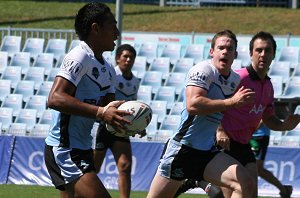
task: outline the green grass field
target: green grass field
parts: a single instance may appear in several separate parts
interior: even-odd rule
[[[59,195],[59,191],[57,190],[53,187],[48,187],[42,186],[44,187],[33,185],[34,186],[20,185],[0,185],[0,197],[3,198],[56,198],[60,197]],[[133,191],[131,194],[131,198],[141,198],[146,197],[147,193],[148,192],[137,192]],[[207,197],[206,195],[190,194],[184,194],[179,198],[203,198]],[[120,197],[119,193],[115,190],[110,190],[112,191],[109,191],[112,197],[115,198]]]
[[[174,32],[179,32],[214,33],[225,28],[233,30],[237,34],[253,34],[261,30],[268,31],[276,35],[286,35],[290,32],[294,35],[300,35],[300,29],[298,23],[300,13],[300,9],[252,7],[203,7],[199,8],[185,7],[161,7],[154,5],[124,4],[123,27],[123,31]],[[36,28],[73,29],[74,20],[74,16],[77,11],[84,3],[37,1],[0,1],[0,27],[17,27]],[[115,10],[115,4],[108,4],[114,13]]]

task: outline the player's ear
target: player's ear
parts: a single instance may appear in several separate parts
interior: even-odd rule
[[[210,57],[214,57],[213,56],[214,49],[212,48],[210,48],[209,53]]]
[[[98,24],[96,23],[92,23],[91,27],[91,31],[98,33],[100,30],[100,28]]]

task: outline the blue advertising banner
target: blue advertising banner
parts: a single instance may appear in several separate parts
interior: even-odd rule
[[[7,181],[8,174],[11,160],[15,137],[13,136],[0,136],[0,184],[5,184]]]
[[[299,148],[277,147],[270,147],[267,153],[265,163],[265,168],[272,172],[275,177],[283,184],[288,185],[292,185],[294,190],[293,191],[293,197],[300,197],[300,168],[299,170],[300,162],[300,155]],[[259,177],[258,186],[259,194],[265,196],[278,196],[279,190],[274,186]]]
[[[0,182],[3,183],[24,184],[47,185],[52,185],[51,181],[44,163],[44,155],[43,151],[44,147],[44,139],[42,138],[19,137],[9,136],[0,136],[0,155],[1,159],[0,168]],[[152,142],[132,142],[133,159],[132,174],[132,191],[148,191],[153,177],[156,171],[163,148],[164,144]],[[270,171],[284,184],[289,184],[294,186],[293,197],[300,197],[300,171],[299,167],[300,159],[300,155],[299,148],[279,147],[269,147],[265,162],[265,167]],[[112,153],[109,151],[106,156],[99,174],[98,175],[104,184],[109,189],[118,189],[118,172]],[[260,196],[278,196],[278,189],[260,178],[259,177],[258,190]],[[196,189],[191,192],[204,194],[201,189]]]
[[[11,166],[8,179],[8,183],[19,184],[29,184],[48,185],[52,184],[45,165],[44,160],[44,138],[37,138],[19,137],[17,136],[16,138],[14,151],[13,154]]]
[[[133,154],[132,159],[132,190],[141,191],[147,191],[150,187],[152,179],[156,171],[163,148],[164,145],[160,143],[142,142],[132,142],[132,148]],[[118,171],[112,153],[108,152],[102,166],[99,174],[98,175],[105,186],[109,189],[118,189]]]

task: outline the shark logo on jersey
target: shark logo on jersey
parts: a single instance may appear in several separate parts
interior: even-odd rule
[[[99,75],[99,71],[98,68],[94,67],[93,67],[92,71],[92,75],[96,78],[94,79],[98,79]]]

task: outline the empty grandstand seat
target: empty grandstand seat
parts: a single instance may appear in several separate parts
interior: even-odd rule
[[[292,76],[300,76],[300,63],[296,65],[295,64],[294,70],[292,74]]]
[[[58,59],[53,62],[55,62],[54,67],[56,68],[60,68],[61,65],[65,56],[65,54],[61,54],[58,58]]]
[[[187,73],[189,70],[194,64],[194,59],[192,58],[181,58],[177,60],[177,61],[174,65],[172,69],[172,72],[176,72]]]
[[[154,97],[154,101],[155,100],[167,101],[167,109],[170,110],[173,105],[175,101],[176,95],[176,88],[173,86],[161,86],[158,90]]]
[[[184,55],[185,58],[191,58],[193,59],[193,63],[195,64],[203,60],[204,58],[204,45],[202,44],[191,44],[187,46],[186,51]]]
[[[157,114],[158,116],[158,123],[161,123],[163,120],[165,116],[166,114],[167,116],[167,101],[152,100],[149,105],[150,105],[150,106],[152,110],[153,114]]]
[[[149,71],[158,71],[162,72],[162,79],[166,79],[169,76],[171,64],[170,66],[170,58],[166,57],[157,57],[159,58],[154,58],[148,70]]]
[[[35,90],[36,90],[40,87],[41,83],[45,80],[45,68],[41,67],[30,67],[24,77],[24,80],[34,81],[35,85]]]
[[[140,47],[137,55],[139,56],[143,56],[147,57],[147,63],[150,64],[153,60],[153,59],[157,57],[158,53],[158,44],[153,42],[144,42],[146,43],[142,43]]]
[[[269,70],[268,75],[277,75],[282,76],[283,80],[283,83],[287,83],[290,77],[291,63],[287,61],[273,61],[271,65]]]
[[[152,87],[152,93],[155,94],[157,93],[158,88],[162,86],[163,80],[162,75],[164,74],[160,71],[146,71],[144,76],[141,80],[140,86],[141,85],[153,86]]]
[[[11,123],[9,128],[6,134],[10,135],[19,136],[27,136],[27,127],[25,123]]]
[[[21,109],[19,113],[16,117],[15,123],[22,123],[26,124],[26,131],[29,132],[33,129],[34,126],[37,122],[37,110],[35,109]]]
[[[151,136],[156,133],[158,129],[158,114],[153,113],[152,116],[152,118],[149,124],[146,128],[147,136],[150,137],[151,137],[152,141],[154,137]]]
[[[177,60],[181,57],[181,49],[182,47],[180,43],[169,43],[164,46],[162,50],[161,57],[166,57],[170,58],[170,62],[173,66]]]
[[[36,95],[40,95],[49,97],[48,96],[49,94],[53,84],[53,81],[45,81],[41,83],[39,88],[37,90]]]
[[[133,71],[137,71],[138,72],[137,75],[138,78],[142,79],[147,69],[147,60],[145,56],[136,56],[134,64],[132,68]]]
[[[237,59],[243,60],[242,61],[242,67],[246,67],[249,66],[250,62],[251,62],[249,50],[249,46],[247,45],[242,45],[240,46],[237,47],[238,56],[237,54]]]
[[[276,98],[281,96],[283,92],[283,80],[282,76],[274,75],[268,77],[272,78],[271,79],[271,80],[274,90],[274,97]]]
[[[8,94],[4,99],[2,104],[1,107],[5,107],[12,108],[13,110],[13,116],[17,116],[22,108],[23,108],[23,95],[21,94]]]
[[[0,102],[2,102],[7,95],[11,93],[11,80],[2,80],[1,78],[0,83]]]
[[[185,90],[185,88],[183,88],[180,93],[177,100],[179,102],[183,102],[184,98]]]
[[[278,98],[285,99],[297,99],[297,101],[300,97],[300,77],[291,77],[288,82],[283,92],[283,94]]]
[[[59,59],[60,55],[62,55],[66,53],[66,49],[67,41],[66,39],[59,39],[53,38],[48,40],[47,45],[44,52],[49,53],[53,53],[54,55],[54,59],[57,61]]]
[[[167,142],[168,139],[173,135],[174,131],[172,130],[167,130],[159,129],[157,132],[156,136],[155,137],[155,141],[160,142],[165,142],[163,143]]]
[[[8,52],[8,56],[11,57],[12,57],[12,54],[16,53],[21,51],[21,44],[22,38],[21,36],[5,35],[1,43],[0,50],[0,51],[4,51]]]
[[[22,78],[22,68],[18,66],[9,66],[7,67],[6,67],[3,73],[1,78],[5,80],[11,80],[11,87],[14,88],[15,88],[17,84]]]
[[[28,52],[30,53],[31,61],[32,62],[34,61],[36,57],[39,53],[43,53],[44,49],[45,38],[27,38],[26,40],[22,51],[24,52]]]
[[[170,112],[168,113],[171,115],[181,115],[181,113],[184,107],[183,106],[183,102],[175,102],[171,108]]]
[[[13,108],[5,107],[1,107],[0,110],[0,122],[2,123],[2,127],[1,128],[2,132],[4,132],[8,131],[9,128],[11,123],[13,122]]]
[[[2,74],[7,66],[8,66],[8,52],[0,51],[0,74]]]
[[[148,104],[149,104],[152,99],[152,86],[142,85],[141,85],[138,90],[137,95],[137,100],[144,102]]]
[[[186,73],[178,72],[171,72],[167,78],[164,84],[164,86],[171,86],[175,87],[176,91],[176,95],[179,95],[182,89],[183,87],[184,89],[184,84]]]
[[[55,78],[57,74],[60,69],[61,68],[52,68],[49,73],[47,77],[47,81],[54,81]]]
[[[175,132],[177,131],[181,121],[181,116],[179,115],[166,115],[163,120],[160,126],[160,130],[173,130],[171,131]]]
[[[47,124],[35,124],[33,128],[29,134],[29,136],[34,137],[41,137],[46,138],[49,132],[51,125]]]
[[[284,46],[286,47],[282,47],[279,55],[278,61],[284,61],[292,63],[292,67],[300,62],[300,47],[290,46]]]
[[[51,125],[52,123],[52,111],[51,109],[47,109],[45,110],[44,110],[39,118],[39,119],[38,123],[41,124],[47,124]]]
[[[20,66],[22,69],[22,75],[26,74],[28,69],[29,68],[31,64],[30,57],[30,53],[26,52],[18,52],[13,54],[10,62],[10,66]]]
[[[47,107],[47,98],[46,96],[34,95],[32,96],[31,96],[25,105],[25,109],[36,109],[37,111],[37,117],[40,118],[42,114]]]
[[[45,68],[45,75],[49,75],[50,71],[53,67],[54,61],[54,55],[51,53],[39,53],[41,54],[37,54],[35,61],[33,63],[33,67],[41,67]]]
[[[300,105],[297,105],[294,111],[294,114],[299,114],[300,116]]]
[[[278,131],[270,130],[270,140],[269,145],[272,145],[270,146],[275,145],[280,145],[281,140],[282,136],[283,133],[280,131]]]
[[[26,103],[28,100],[30,96],[34,95],[34,85],[35,85],[34,81],[33,81],[22,80],[17,83],[16,88],[15,88],[13,93],[16,94],[22,94],[23,96],[23,101]]]
[[[295,130],[287,131],[285,135],[288,136],[299,136],[300,137],[300,126],[298,127],[299,129],[297,130]]]
[[[78,45],[80,44],[78,43],[82,42],[78,39],[73,39],[70,44],[69,49],[68,47],[68,52],[72,50],[72,49]]]

